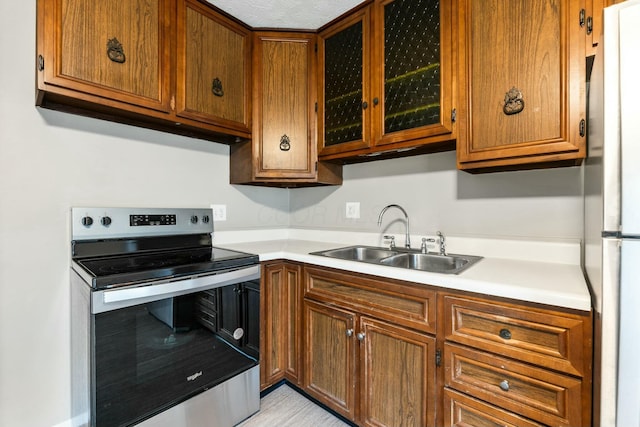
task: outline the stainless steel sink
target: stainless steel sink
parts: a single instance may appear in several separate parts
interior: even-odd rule
[[[405,253],[381,259],[379,262],[384,265],[433,272],[456,274],[464,270],[482,258],[476,256],[454,255],[424,254],[422,253]]]
[[[331,250],[313,253],[319,255],[347,260],[367,262],[377,262],[381,259],[398,254],[399,252],[382,248],[363,246],[353,246],[349,247],[341,248]]]
[[[333,249],[311,253],[311,254],[352,261],[363,262],[402,268],[432,272],[451,274],[457,274],[463,271],[483,258],[478,256],[459,255],[455,254],[443,255],[427,253],[422,253],[415,250],[400,248],[390,249],[377,247],[363,246],[351,246],[341,248]]]

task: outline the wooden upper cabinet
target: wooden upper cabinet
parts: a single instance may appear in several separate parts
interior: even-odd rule
[[[38,0],[38,79],[39,103],[48,89],[63,96],[73,96],[74,90],[79,99],[99,98],[127,103],[166,112],[170,109],[169,93],[170,53],[169,21],[171,0],[109,0],[97,2],[80,0]]]
[[[320,32],[319,53],[319,100],[318,105],[320,157],[326,159],[353,159],[388,151],[401,151],[417,148],[427,151],[436,151],[452,147],[453,131],[453,96],[452,73],[453,47],[451,40],[452,14],[450,3],[431,0],[377,0],[370,5],[358,10]]]
[[[315,104],[316,97],[315,78],[316,61],[315,50],[316,35],[312,33],[276,32],[256,32],[253,36],[253,140],[234,147],[231,151],[231,184],[261,184],[279,186],[299,186],[325,184],[342,184],[342,169],[340,165],[319,163],[317,158]]]
[[[195,0],[178,1],[177,83],[176,106],[178,115],[205,122],[221,123],[228,127],[248,131],[250,126],[249,102],[251,63],[250,31],[245,27],[215,12],[210,8]]]
[[[585,33],[578,20],[583,4],[583,0],[459,0],[459,40],[461,44],[458,74],[463,100],[458,111],[459,123],[457,149],[458,168],[471,171],[488,171],[574,165],[580,163],[585,156]]]
[[[79,0],[37,0],[37,37],[36,66],[37,72],[36,105],[83,115],[226,143],[234,143],[250,139],[250,31],[207,5],[193,0],[108,0],[99,2]]]

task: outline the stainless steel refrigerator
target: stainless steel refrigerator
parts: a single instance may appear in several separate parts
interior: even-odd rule
[[[594,425],[604,427],[640,427],[640,0],[630,0],[604,9],[603,31],[594,60],[589,87],[589,116],[588,156],[584,169],[585,209],[584,264],[586,276],[592,290],[595,313],[594,414]]]

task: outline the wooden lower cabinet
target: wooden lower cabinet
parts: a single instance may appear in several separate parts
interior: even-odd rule
[[[361,316],[358,329],[364,336],[360,344],[360,425],[365,426],[434,426],[437,396],[436,385],[435,338],[403,328]]]
[[[305,334],[305,362],[304,389],[329,407],[344,416],[353,420],[356,416],[356,352],[357,346],[354,335],[355,321],[355,313],[306,300],[304,304]]]
[[[300,348],[301,328],[301,308],[302,286],[300,281],[302,266],[296,263],[281,261],[262,263],[261,319],[262,317],[260,363],[261,367],[260,378],[262,391],[263,390],[285,378],[294,384],[298,385],[300,381],[301,353]]]
[[[346,310],[305,299],[304,306],[306,330],[305,343],[305,391],[335,411],[362,426],[413,426],[418,427],[434,425],[436,396],[435,357],[435,338]]]
[[[261,359],[261,386],[265,388],[285,378],[327,407],[361,427],[423,427],[427,426],[464,427],[579,427],[591,425],[592,393],[592,313],[523,302],[280,260],[263,264]]]
[[[499,298],[483,298],[470,294],[443,294],[439,295],[438,307],[443,318],[440,338],[444,339],[444,404],[445,426],[510,426],[535,426],[539,425],[570,427],[591,425],[592,323],[591,313],[574,311],[503,300]]]
[[[450,389],[445,388],[443,393],[444,405],[444,427],[543,427],[543,425],[536,423],[514,414]]]
[[[360,426],[385,426],[422,427],[435,425],[439,394],[436,385],[436,292],[429,286],[415,286],[407,282],[310,266],[306,266],[304,272],[305,291],[304,304],[304,373],[303,389],[313,397]]]

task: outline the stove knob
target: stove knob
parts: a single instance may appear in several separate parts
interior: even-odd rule
[[[93,224],[93,220],[92,217],[88,216],[84,216],[81,221],[84,226],[88,227],[92,225]]]
[[[112,219],[108,216],[106,216],[101,218],[101,224],[104,226],[108,226],[112,223]]]
[[[194,216],[191,216],[191,222],[192,224],[196,224],[198,221],[198,217],[196,215],[192,215]]]
[[[204,215],[202,218],[202,222],[205,224],[209,223],[210,219],[211,218],[207,215]]]

